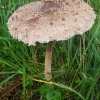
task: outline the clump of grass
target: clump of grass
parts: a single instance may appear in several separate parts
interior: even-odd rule
[[[100,5],[99,1],[94,0],[90,0],[89,3],[94,9],[96,13],[97,17],[95,23],[91,29],[82,36],[76,36],[66,41],[56,42],[54,44],[52,64],[52,70],[53,78],[51,83],[44,80],[44,60],[45,56],[46,44],[40,44],[39,48],[35,49],[36,48],[32,46],[28,46],[23,43],[13,39],[10,35],[8,31],[7,26],[6,24],[9,17],[12,13],[15,10],[20,6],[26,3],[28,3],[32,1],[33,0],[17,0],[19,1],[13,0],[0,0],[0,53],[0,89],[1,97],[5,98],[11,98],[11,97],[21,99],[26,100],[24,99],[31,100],[62,100],[81,100],[83,96],[84,100],[99,100],[100,98],[100,82],[99,84],[100,78],[100,26]],[[4,87],[10,86],[11,82],[13,84],[10,90],[2,91],[6,89]],[[53,90],[46,85],[44,84],[50,84],[54,85],[54,89]],[[14,97],[8,94],[9,92],[11,95],[11,91],[13,91],[15,96]],[[18,90],[22,91],[18,95]],[[20,83],[17,83],[18,80],[20,80]],[[74,92],[77,91],[77,93]],[[71,91],[69,90],[72,89]],[[49,98],[52,97],[51,99]]]

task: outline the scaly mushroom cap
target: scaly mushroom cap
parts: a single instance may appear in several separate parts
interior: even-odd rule
[[[30,3],[25,5],[21,7],[12,14],[8,21],[8,27],[10,32],[13,37],[14,38],[24,42],[24,43],[28,43],[28,45],[34,45],[37,43],[35,42],[46,43],[55,40],[57,41],[62,40],[66,40],[73,36],[78,34],[81,35],[85,32],[91,28],[94,23],[96,16],[93,10],[88,4],[83,1],[79,0],[50,0],[52,1],[42,0],[44,1],[39,1]]]

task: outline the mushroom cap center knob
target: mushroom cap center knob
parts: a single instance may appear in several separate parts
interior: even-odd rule
[[[57,4],[51,1],[46,1],[42,7],[41,6],[41,11],[45,13],[49,11],[54,10],[59,8],[61,7]]]

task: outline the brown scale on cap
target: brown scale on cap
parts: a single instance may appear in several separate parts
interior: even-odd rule
[[[41,7],[40,11],[45,12],[43,13],[50,12],[52,10],[59,9],[60,7],[58,4],[54,3],[51,1],[46,1],[43,6],[44,7]]]

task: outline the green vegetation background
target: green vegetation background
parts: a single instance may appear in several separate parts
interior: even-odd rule
[[[53,49],[52,70],[53,77],[52,82],[46,82],[44,78],[44,61],[46,48],[46,44],[40,44],[38,49],[32,46],[28,46],[21,42],[12,38],[10,35],[6,24],[10,15],[20,6],[30,2],[34,0],[0,0],[0,100],[82,100],[82,96],[85,100],[100,100],[100,0],[87,0],[89,4],[93,7],[95,12],[97,16],[95,23],[91,29],[82,36],[75,36],[72,38],[66,41],[55,42],[54,45]],[[53,85],[55,87],[51,88],[49,85]],[[74,90],[78,92],[77,93],[73,92]]]

